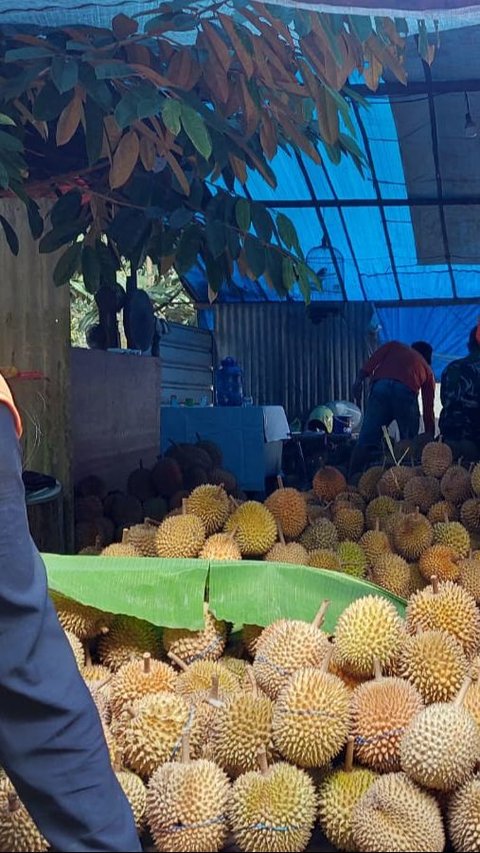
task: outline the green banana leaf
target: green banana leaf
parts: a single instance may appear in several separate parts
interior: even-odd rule
[[[246,561],[223,563],[195,560],[172,560],[141,558],[123,558],[119,559],[84,556],[64,556],[45,554],[44,558],[50,588],[82,603],[110,612],[134,616],[148,621],[160,627],[188,628],[195,631],[203,627],[203,604],[207,594],[211,611],[219,618],[237,625],[246,624],[267,625],[279,618],[313,619],[323,600],[331,601],[324,624],[327,631],[333,631],[339,616],[348,605],[358,598],[371,594],[380,595],[393,603],[400,615],[404,615],[406,602],[385,590],[370,583],[341,573],[288,564]]]
[[[160,627],[187,627],[193,630],[202,629],[204,624],[203,608],[209,565],[208,561],[198,560],[167,560],[144,558],[123,558],[119,559],[88,556],[66,556],[43,554],[50,588],[83,604],[94,606],[105,611],[133,616],[146,620]]]
[[[358,598],[373,594],[382,596],[392,603],[403,618],[405,612],[406,602],[382,588],[365,581],[337,572],[287,564],[242,561],[237,563],[210,563],[209,598],[210,608],[217,617],[236,624],[253,624],[264,626],[280,618],[290,618],[311,621],[325,599],[330,601],[324,624],[324,630],[333,631],[339,616],[348,605]]]

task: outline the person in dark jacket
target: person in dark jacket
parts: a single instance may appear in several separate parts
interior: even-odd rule
[[[470,331],[468,343],[468,355],[464,358],[453,361],[446,367],[442,375],[440,393],[442,408],[439,420],[440,433],[445,441],[466,441],[473,442],[480,450],[480,324]]]
[[[119,851],[138,853],[141,849],[131,810],[113,771],[97,710],[76,665],[71,649],[48,595],[45,566],[29,534],[22,474],[20,444],[21,420],[5,380],[0,376],[0,763],[40,831],[55,850],[76,853]]]

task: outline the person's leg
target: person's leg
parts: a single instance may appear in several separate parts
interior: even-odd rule
[[[130,808],[113,772],[98,713],[75,663],[72,652],[48,596],[44,565],[29,535],[25,505],[18,442],[14,433],[12,416],[5,406],[0,405],[0,761],[41,832],[56,851],[87,853],[95,851],[141,851]]]
[[[368,401],[359,437],[358,444],[359,447],[375,447],[381,444],[383,434],[382,429],[383,426],[389,426],[393,419],[393,411],[391,395],[391,382],[386,380],[380,380],[373,385]]]
[[[399,383],[395,383],[395,387],[392,396],[394,411],[394,418],[397,423],[401,440],[414,438],[418,435],[420,423],[420,415],[418,401],[418,397],[407,387]]]

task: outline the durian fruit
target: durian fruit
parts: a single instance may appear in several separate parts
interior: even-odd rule
[[[208,605],[204,606],[204,629],[199,631],[192,631],[185,629],[165,628],[163,632],[163,645],[167,655],[172,653],[187,664],[202,660],[216,660],[220,658],[225,648],[227,639],[227,627],[225,622],[216,619],[208,610]]]
[[[299,565],[309,565],[309,555],[304,547],[300,543],[292,542],[279,542],[272,547],[264,559],[271,562],[292,564]]]
[[[0,852],[5,853],[41,853],[50,849],[49,845],[36,826],[11,784],[8,782],[0,787]]]
[[[146,621],[128,616],[117,616],[111,624],[108,633],[101,636],[97,651],[100,662],[111,670],[116,671],[124,664],[141,657],[147,652],[155,658],[160,657],[161,649],[159,630]]]
[[[393,540],[395,548],[400,555],[408,560],[417,560],[432,543],[433,539],[433,528],[428,519],[417,511],[417,512],[401,516],[396,522],[393,529]]]
[[[263,747],[270,762],[272,758],[272,730],[273,702],[255,687],[251,693],[240,693],[218,710],[214,720],[212,740],[213,744],[213,757],[216,763],[226,771],[230,777],[235,778],[245,773],[256,769],[258,750]]]
[[[278,477],[279,488],[267,498],[265,505],[270,511],[282,529],[285,537],[290,540],[297,539],[305,529],[308,523],[307,510],[307,504],[304,494],[293,488],[284,488],[282,479]]]
[[[334,645],[329,665],[328,672],[340,678],[348,689],[352,692],[361,684],[364,683],[364,679],[359,676],[352,675],[349,671],[344,669],[340,664],[338,658],[338,654]]]
[[[141,501],[132,495],[128,495],[118,492],[107,496],[104,503],[104,511],[107,516],[112,519],[116,527],[122,530],[131,526],[142,522],[143,518],[143,510]]]
[[[100,555],[101,557],[116,558],[133,558],[142,556],[142,552],[130,541],[128,539],[128,530],[131,528],[128,528],[123,531],[121,542],[111,544],[102,550]],[[135,528],[141,525],[134,525]]]
[[[471,484],[471,488],[473,492],[476,496],[480,496],[480,463],[477,463],[473,468],[470,477]]]
[[[220,851],[224,845],[228,834],[227,811],[230,794],[230,785],[226,774],[211,761],[202,759],[190,761],[188,739],[184,737],[182,749],[182,763],[168,763],[156,770],[149,783],[147,794],[147,820],[156,850],[171,853],[197,853],[197,851]]]
[[[376,773],[363,767],[353,766],[354,739],[351,735],[348,740],[344,767],[328,772],[319,787],[318,795],[320,827],[327,839],[336,849],[344,851],[356,851],[352,830],[352,824],[353,810],[361,798],[368,790],[377,777]]]
[[[468,498],[462,505],[460,511],[460,520],[469,533],[477,533],[480,529],[480,498]]]
[[[174,517],[166,518],[158,528],[155,535],[156,556],[164,558],[181,558],[185,559],[198,557],[205,543],[206,536],[204,523],[195,515],[185,513],[185,504],[182,514]]]
[[[388,851],[403,853],[414,850],[418,853],[442,853],[445,845],[445,835],[440,808],[434,796],[421,789],[403,773],[389,773],[376,779],[354,808],[352,819],[352,831],[355,849],[363,853],[382,853]]]
[[[324,766],[339,754],[346,742],[349,731],[350,719],[350,701],[351,693],[340,678],[328,672],[331,655],[327,655],[320,667],[306,667],[297,670],[285,684],[278,696],[274,709],[272,726],[274,746],[285,760],[304,768]]]
[[[411,779],[424,787],[442,791],[450,791],[465,783],[472,774],[480,755],[480,731],[473,717],[463,706],[464,699],[472,680],[468,675],[453,703],[435,703],[428,706],[414,719],[402,739],[400,748],[402,768]]]
[[[263,627],[255,625],[244,625],[242,629],[242,643],[248,655],[252,658],[255,657],[258,640],[264,630]]]
[[[468,672],[468,661],[459,642],[451,635],[444,631],[436,630],[418,631],[415,635],[406,637],[403,643],[399,663],[399,675],[410,682],[419,691],[426,705],[442,702],[448,702],[456,696]]]
[[[151,475],[157,493],[163,497],[170,498],[176,493],[182,490],[183,486],[183,477],[181,469],[177,461],[172,458],[160,458],[152,469]]]
[[[367,501],[373,500],[378,494],[377,488],[378,483],[384,472],[384,468],[381,466],[373,466],[363,473],[360,478],[358,484],[358,489],[360,493],[365,499]]]
[[[259,758],[261,773],[252,771],[239,777],[233,785],[229,806],[229,821],[236,844],[240,850],[246,853],[289,853],[294,850],[300,853],[306,849],[311,837],[316,818],[317,802],[314,784],[309,775],[298,768],[282,762],[269,767],[264,753],[260,753]]]
[[[334,523],[326,518],[318,518],[313,523],[308,526],[300,538],[300,543],[305,547],[308,552],[324,549],[336,550],[338,543],[338,534]]]
[[[341,541],[338,547],[338,555],[341,565],[341,571],[346,574],[351,576],[360,578],[365,577],[367,568],[367,559],[362,548],[357,542],[349,541]]]
[[[422,513],[427,513],[431,507],[441,499],[440,485],[438,481],[435,477],[428,476],[424,477],[415,477],[408,481],[404,488],[404,498],[415,506],[418,506]]]
[[[409,563],[410,567],[410,579],[411,583],[410,590],[410,595],[424,588],[428,585],[428,581],[424,578],[420,571],[418,563],[419,562]]]
[[[458,564],[460,571],[458,579],[458,583],[474,597],[478,605],[480,602],[480,559],[471,557],[461,560]]]
[[[403,498],[403,491],[406,484],[412,477],[416,476],[415,472],[413,468],[400,465],[395,465],[385,471],[379,480],[377,486],[377,491],[379,495],[392,497],[396,500]]]
[[[130,805],[138,833],[142,833],[145,827],[146,820],[147,790],[145,785],[141,778],[136,774],[122,767],[117,757],[114,767],[116,777]]]
[[[412,684],[397,677],[382,677],[381,669],[377,661],[375,679],[359,686],[353,693],[351,707],[352,721],[351,732],[355,740],[355,754],[360,763],[382,773],[400,771],[400,741],[407,728],[417,714],[423,709],[424,705],[421,695]]]
[[[218,485],[201,485],[192,491],[186,503],[187,513],[198,516],[203,523],[207,537],[222,530],[230,514],[231,505],[228,496],[222,486]]]
[[[388,517],[398,511],[398,503],[394,499],[387,496],[381,496],[373,499],[367,506],[365,515],[366,519],[367,527],[372,530],[376,529],[378,519],[381,529]]]
[[[464,589],[455,583],[450,581],[439,584],[435,576],[429,586],[413,595],[409,600],[406,613],[406,627],[408,632],[413,634],[418,630],[444,630],[456,638],[460,643],[468,659],[478,653],[480,645],[480,618],[474,598]]]
[[[380,529],[380,519],[377,518],[374,530],[367,530],[360,539],[360,544],[366,556],[368,568],[372,568],[378,558],[386,553],[391,553],[391,543],[386,533]]]
[[[341,563],[339,555],[333,550],[324,548],[311,551],[309,554],[307,551],[307,564],[312,567],[317,568],[336,571],[341,571]]]
[[[460,557],[467,557],[470,550],[470,538],[468,532],[460,522],[445,522],[434,525],[434,535],[433,544],[447,545],[454,549]]]
[[[58,618],[64,630],[73,634],[82,642],[95,638],[107,630],[113,618],[110,614],[106,614],[94,607],[83,605],[56,592],[50,591],[50,596],[55,607]]]
[[[480,727],[480,684],[478,680],[478,674],[477,676],[470,685],[466,693],[464,701],[464,707],[471,715],[475,721],[478,727]],[[471,678],[474,678],[472,670],[473,670],[477,667],[473,666],[470,671]]]
[[[206,660],[194,662],[188,666],[183,665],[182,671],[178,677],[176,684],[176,691],[187,699],[193,696],[199,697],[202,692],[205,696],[209,696],[213,680],[217,681],[220,691],[227,695],[237,693],[240,689],[240,684],[237,676],[229,669],[219,662]]]
[[[225,528],[227,532],[235,531],[235,537],[243,557],[262,557],[272,548],[277,539],[277,524],[273,515],[268,508],[255,501],[248,501],[236,508],[227,521]]]
[[[340,492],[346,491],[347,483],[345,477],[339,470],[331,466],[324,466],[318,470],[313,479],[313,490],[317,498],[322,501],[327,503],[333,501]]]
[[[76,662],[79,669],[83,668],[85,664],[85,650],[83,645],[76,635],[69,631],[65,631],[66,636],[71,647]]]
[[[100,664],[93,664],[89,661],[81,670],[81,674],[87,685],[96,684],[97,687],[104,683],[108,683],[110,689],[112,678],[112,673],[107,667]]]
[[[79,556],[99,556],[104,546],[104,545],[100,536],[96,536],[95,544],[86,546],[79,551],[78,550]]]
[[[156,660],[152,660],[150,653],[145,653],[142,660],[136,660],[126,664],[121,667],[114,678],[111,685],[110,697],[113,714],[118,717],[124,709],[145,696],[161,692],[175,692],[177,675],[173,668],[167,664]]]
[[[366,506],[365,498],[357,491],[350,486],[347,491],[339,493],[336,497],[333,504],[333,513],[335,514],[339,509],[350,508],[350,509],[354,508],[360,510],[364,513]]]
[[[448,444],[441,442],[429,442],[423,449],[421,459],[423,472],[428,476],[432,476],[441,479],[453,463],[453,457],[451,449]]]
[[[241,560],[242,556],[239,548],[236,542],[234,533],[227,534],[225,533],[217,533],[207,539],[200,554],[200,559],[208,559],[213,561],[230,562],[236,562]]]
[[[148,695],[138,701],[124,716],[123,725],[114,730],[123,753],[123,759],[127,767],[139,775],[142,779],[147,780],[158,767],[167,762],[179,760],[182,735],[189,729],[193,720],[192,708],[183,696],[171,693],[158,693],[154,695]]]
[[[441,500],[432,505],[429,510],[427,515],[428,519],[432,525],[448,520],[449,521],[455,521],[459,519],[459,514],[458,507],[447,501]]]
[[[388,590],[398,596],[405,599],[409,597],[412,583],[410,566],[402,556],[386,553],[379,557],[373,565],[370,571],[370,579],[376,584]]]
[[[141,556],[148,557],[154,557],[157,555],[155,541],[156,533],[159,525],[153,519],[145,519],[144,523],[139,525],[135,525],[126,530],[124,536],[124,542],[134,548]]]
[[[320,629],[329,602],[324,602],[312,623],[296,620],[281,620],[268,627],[268,634],[264,633],[258,644],[253,666],[253,671],[259,686],[270,698],[275,699],[292,674],[301,668],[321,665],[331,647],[327,636]]]
[[[158,496],[143,502],[143,508],[145,516],[145,523],[149,522],[151,525],[151,521],[159,523],[163,521],[168,511],[168,505],[166,499]]]
[[[435,544],[427,549],[421,556],[419,562],[419,569],[423,577],[428,581],[435,575],[439,581],[454,581],[458,579],[460,574],[459,558],[455,549],[449,546],[440,544]]]
[[[448,830],[455,853],[474,853],[480,850],[480,779],[475,776],[451,796],[448,806]]]
[[[441,479],[441,491],[444,498],[448,501],[454,504],[459,505],[469,498],[471,494],[471,481],[469,472],[459,464],[450,467]]]
[[[363,513],[361,510],[353,508],[340,508],[335,512],[333,517],[334,523],[337,529],[339,541],[343,541],[347,540],[357,542],[361,537],[364,531],[365,522]]]
[[[374,659],[378,658],[382,668],[390,667],[399,655],[403,638],[403,624],[393,604],[379,596],[366,596],[351,603],[343,612],[337,622],[335,633],[335,645],[340,666],[359,676],[366,677],[372,676],[374,672]]]
[[[130,473],[127,482],[127,490],[128,494],[132,495],[142,502],[154,497],[155,497],[156,493],[155,487],[152,478],[151,473],[143,464],[143,460],[140,460],[139,467]]]

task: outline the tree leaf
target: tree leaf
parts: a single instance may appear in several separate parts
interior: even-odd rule
[[[115,152],[110,172],[109,179],[111,189],[116,189],[123,186],[129,180],[138,160],[139,154],[139,140],[137,135],[134,131],[130,131],[122,137]]]
[[[244,159],[230,153],[229,156],[229,161],[236,178],[244,186],[247,182],[247,169],[246,164]]]
[[[98,80],[95,75],[94,69],[82,61],[79,70],[79,77],[85,88],[88,93],[92,98],[100,107],[104,113],[110,113],[113,106],[113,100],[111,92],[106,82],[102,80]]]
[[[67,222],[54,228],[43,236],[39,244],[39,252],[43,254],[55,251],[78,237],[82,229],[81,225],[78,223]]]
[[[115,61],[108,61],[100,63],[94,65],[95,74],[98,80],[102,80],[111,79],[115,80],[134,76],[134,72],[132,67],[126,63]]]
[[[23,152],[23,145],[20,139],[6,131],[0,131],[0,149],[3,149],[4,152],[9,152],[18,153]]]
[[[203,20],[202,23],[202,29],[210,47],[225,72],[228,72],[231,64],[231,56],[228,47],[220,35],[215,26],[208,21]]]
[[[230,40],[236,57],[242,66],[248,79],[252,77],[255,67],[251,53],[249,53],[238,34],[236,26],[231,16],[226,14],[218,13],[218,17],[224,29],[227,33]],[[247,37],[246,30],[245,37]]]
[[[208,290],[209,301],[213,302],[221,287],[224,281],[224,272],[222,264],[207,251],[206,250],[204,259],[206,271]]]
[[[156,158],[156,150],[154,142],[148,137],[142,136],[140,140],[140,158],[145,171],[150,172],[153,170]]]
[[[57,146],[61,146],[67,144],[72,138],[76,132],[79,125],[82,114],[82,99],[79,91],[77,89],[73,97],[62,112],[58,120],[56,132],[56,142]]]
[[[406,85],[407,79],[405,68],[398,58],[394,51],[386,47],[374,33],[368,39],[366,44],[383,68],[388,68],[400,82]]]
[[[282,260],[282,282],[284,290],[288,293],[296,281],[296,277],[293,263],[291,258],[284,256]]]
[[[182,110],[182,106],[180,102],[172,98],[167,98],[164,103],[162,109],[162,119],[168,130],[172,133],[174,137],[178,136],[181,130],[180,118]]]
[[[15,126],[16,126],[14,120],[9,116],[3,113],[0,113],[0,125]]]
[[[299,256],[303,256],[297,232],[291,220],[285,215],[281,213],[278,213],[276,219],[277,228],[281,240],[288,250],[294,249]]]
[[[17,62],[22,62],[35,59],[48,58],[52,58],[52,50],[44,47],[37,46],[35,47],[28,47],[12,49],[7,51],[4,56],[4,60],[6,63]]]
[[[81,211],[82,201],[81,192],[77,189],[73,189],[59,197],[50,212],[50,218],[53,228],[61,227],[65,222],[73,223],[79,216]]]
[[[39,239],[43,233],[44,225],[43,219],[40,213],[39,206],[33,199],[29,198],[27,204],[27,213],[30,229],[33,239]]]
[[[250,205],[247,199],[239,198],[235,206],[235,211],[236,221],[240,230],[245,234],[249,229],[251,221],[251,212]]]
[[[42,121],[51,121],[57,118],[67,105],[72,96],[68,92],[60,94],[52,82],[47,82],[37,96],[33,105],[32,112],[35,119]]]
[[[58,92],[62,94],[69,91],[75,87],[78,81],[79,72],[78,63],[74,60],[59,56],[55,56],[52,63],[51,70],[51,78],[56,87]]]
[[[260,140],[264,153],[269,160],[273,159],[277,152],[277,137],[275,127],[271,118],[264,110],[262,116],[262,121],[260,129]]]
[[[19,252],[19,243],[17,235],[13,228],[3,215],[0,215],[0,221],[2,225],[6,240],[11,251],[14,256],[17,256]]]
[[[176,251],[175,260],[175,269],[179,275],[185,274],[196,264],[201,242],[200,235],[197,226],[192,225],[183,231]]]
[[[103,112],[97,103],[88,95],[85,106],[85,112],[86,132],[85,130],[87,154],[89,165],[94,165],[100,158],[102,153],[103,137],[104,131]]]
[[[53,278],[55,286],[59,287],[69,283],[79,268],[82,250],[82,243],[76,241],[73,245],[69,246],[58,260],[53,272]]]
[[[350,15],[348,18],[350,31],[356,35],[360,42],[365,43],[373,31],[372,22],[370,16],[354,15]]]
[[[121,13],[115,16],[112,21],[112,29],[115,36],[119,39],[123,39],[137,32],[139,26],[137,21]]]
[[[96,293],[100,286],[101,268],[99,259],[97,253],[93,247],[89,245],[84,245],[82,250],[81,261],[81,267],[84,284],[87,291],[92,294]]]
[[[170,228],[175,230],[179,230],[183,228],[191,222],[193,218],[193,211],[185,207],[181,206],[176,208],[170,216],[169,221]]]
[[[226,232],[224,223],[218,220],[208,221],[205,230],[208,248],[215,259],[219,257],[224,252],[226,245]]]
[[[181,109],[181,119],[182,125],[187,135],[194,146],[203,157],[208,160],[212,152],[212,143],[205,123],[202,117],[193,109],[182,102]]]
[[[310,280],[308,271],[308,267],[303,263],[299,263],[297,267],[297,279],[299,287],[306,305],[310,304],[311,298],[311,293]]]
[[[3,190],[9,188],[10,183],[10,179],[9,174],[4,164],[0,158],[0,186]]]
[[[272,247],[269,247],[266,251],[267,260],[266,275],[271,285],[280,295],[284,295],[283,282],[283,255],[279,250]]]
[[[266,255],[264,245],[254,236],[248,234],[245,239],[244,247],[248,267],[255,280],[259,278],[264,274],[266,263]]]
[[[340,132],[339,139],[341,143],[347,151],[349,151],[353,158],[359,161],[360,167],[365,161],[365,155],[356,142],[352,137]]]
[[[265,242],[270,242],[273,231],[273,221],[269,212],[261,203],[256,202],[251,205],[252,222],[258,236]]]

